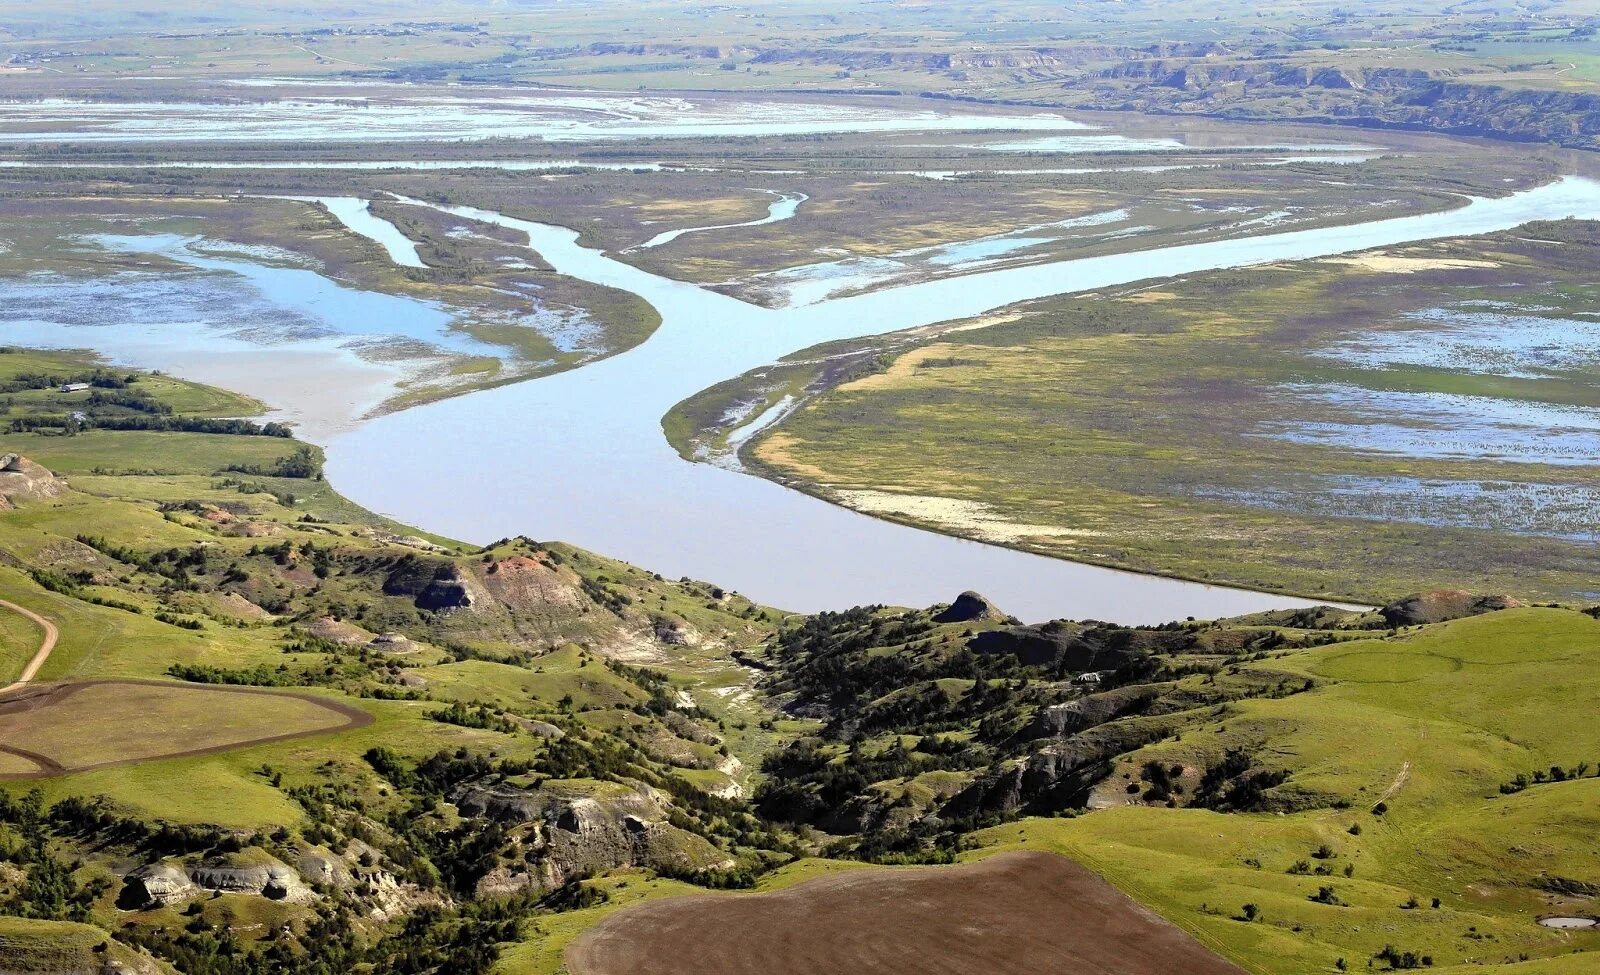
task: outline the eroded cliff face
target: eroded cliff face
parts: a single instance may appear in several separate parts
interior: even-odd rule
[[[479,897],[493,897],[525,890],[551,891],[573,879],[624,867],[643,867],[673,874],[731,868],[735,861],[703,838],[670,824],[667,796],[645,786],[633,787],[619,783],[596,783],[589,789],[480,782],[463,785],[452,797],[462,815],[497,822],[504,830],[502,863],[480,879],[476,892]]]
[[[0,453],[0,510],[11,510],[21,504],[58,497],[65,488],[65,484],[45,468],[15,453]]]
[[[465,783],[452,796],[462,815],[494,821],[504,829],[504,858],[478,881],[477,897],[496,897],[525,890],[548,892],[573,879],[629,866],[673,873],[732,868],[734,861],[703,838],[670,824],[668,798],[655,789],[618,783],[594,783],[594,788],[574,790],[558,783],[546,788],[532,784],[492,783]]]
[[[316,895],[300,871],[260,850],[241,855],[216,857],[188,862],[165,860],[144,865],[127,874],[119,901],[122,907],[133,909],[176,905],[201,896],[220,893],[253,895],[289,903],[308,903],[316,899]]]
[[[1085,43],[950,52],[806,47],[757,48],[736,52],[756,65],[801,64],[846,72],[888,70],[928,76],[926,97],[985,103],[1195,115],[1244,120],[1304,121],[1461,134],[1584,148],[1600,148],[1600,96],[1576,91],[1521,86],[1507,72],[1484,65],[1405,67],[1364,64],[1358,55],[1264,45],[1240,47],[1211,43],[1173,43],[1126,46]],[[1019,85],[1031,86],[1027,98],[1005,93]],[[1040,85],[1057,87],[1059,95],[1040,95]]]
[[[1268,58],[1217,63],[1163,60],[1128,61],[1063,85],[1066,101],[1085,108],[1202,115],[1236,119],[1325,122],[1369,127],[1426,130],[1586,148],[1600,147],[1600,96],[1579,92],[1517,88],[1495,83],[1487,76],[1449,71],[1274,63]]]

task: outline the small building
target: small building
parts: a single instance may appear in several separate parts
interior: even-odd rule
[[[85,390],[90,388],[91,384],[86,382],[73,382],[60,385],[60,392],[65,393],[70,393]]]

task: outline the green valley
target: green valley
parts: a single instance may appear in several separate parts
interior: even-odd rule
[[[573,939],[625,905],[712,888],[785,889],[854,865],[961,862],[1012,849],[1056,850],[1083,862],[1250,972],[1291,973],[1426,957],[1436,967],[1543,958],[1549,972],[1577,971],[1595,934],[1540,927],[1538,918],[1593,912],[1597,874],[1586,844],[1600,739],[1564,716],[1593,710],[1595,618],[1569,609],[1530,609],[1443,592],[1369,613],[1317,609],[1145,628],[1063,621],[1024,627],[975,593],[922,612],[872,607],[808,617],[777,613],[705,583],[669,580],[571,548],[516,539],[477,549],[410,531],[353,508],[319,480],[316,451],[244,420],[229,433],[133,429],[133,417],[195,418],[247,406],[213,390],[64,355],[0,354],[13,393],[7,495],[0,597],[45,616],[61,631],[36,685],[0,702],[7,909],[21,916],[0,944],[21,970],[85,949],[148,971],[317,971],[332,951],[367,966],[444,963],[454,970],[554,973]],[[106,401],[61,418],[57,378],[87,376],[172,414]],[[41,637],[37,627],[8,613],[3,634],[13,673]]]
[[[179,0],[0,1],[0,975],[1371,975],[1594,975],[1600,962],[1600,278],[1600,0],[1000,1],[940,4],[830,0],[268,0],[228,5]]]

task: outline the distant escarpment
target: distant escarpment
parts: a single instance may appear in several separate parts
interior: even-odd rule
[[[1510,87],[1451,72],[1400,68],[1364,68],[1333,64],[1275,63],[1269,59],[1245,59],[1218,63],[1177,60],[1131,60],[1064,85],[1083,108],[1205,115],[1230,119],[1307,121],[1371,127],[1434,131],[1585,148],[1600,148],[1600,96],[1582,92]]]

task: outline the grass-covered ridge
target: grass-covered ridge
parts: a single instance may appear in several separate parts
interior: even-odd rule
[[[744,809],[740,752],[753,761],[772,731],[755,727],[749,701],[692,692],[704,683],[741,690],[740,667],[716,658],[767,633],[773,614],[713,585],[662,577],[564,546],[513,538],[481,550],[391,524],[343,501],[320,478],[320,452],[272,429],[244,422],[220,432],[115,428],[126,406],[100,404],[61,414],[57,400],[93,394],[27,379],[44,367],[75,379],[96,369],[81,355],[0,354],[17,390],[3,447],[0,597],[44,616],[61,635],[34,682],[0,705],[0,856],[14,865],[0,879],[0,913],[118,929],[117,958],[139,945],[188,972],[233,972],[229,961],[201,959],[228,930],[276,960],[273,970],[314,972],[339,950],[389,971],[399,952],[435,952],[461,972],[490,961],[508,923],[584,874],[637,864],[695,880],[787,857]],[[116,388],[140,391],[144,415],[191,416],[249,412],[250,403],[173,379],[118,371]],[[0,679],[11,681],[40,644],[39,627],[3,609]],[[444,906],[449,920],[393,945],[377,940],[383,918],[408,916],[421,905]],[[479,912],[458,905],[481,895],[522,905]],[[221,890],[221,900],[182,914],[199,892]],[[143,862],[155,879],[130,879],[126,864]],[[443,947],[466,929],[473,951]],[[545,813],[572,829],[546,836]],[[18,964],[55,964],[36,951]],[[657,670],[674,649],[674,677]],[[273,945],[284,929],[298,947]]]
[[[1445,970],[1542,958],[1545,971],[1588,971],[1593,956],[1564,957],[1600,947],[1596,933],[1552,931],[1535,923],[1541,916],[1595,914],[1600,867],[1592,844],[1600,786],[1600,728],[1574,717],[1594,710],[1600,622],[1570,610],[1520,609],[1413,630],[1388,639],[1327,646],[1274,658],[1269,666],[1324,682],[1309,692],[1279,699],[1243,701],[1208,721],[1126,756],[1102,788],[1109,801],[1127,780],[1149,788],[1148,764],[1217,769],[1231,748],[1249,755],[1257,772],[1287,773],[1275,790],[1322,796],[1320,808],[1285,815],[1201,810],[1140,803],[1065,821],[1033,821],[981,834],[986,843],[1058,850],[1081,860],[1256,972],[1330,972],[1339,958],[1357,970],[1390,945]],[[1257,907],[1254,921],[1242,920],[1248,903]]]

